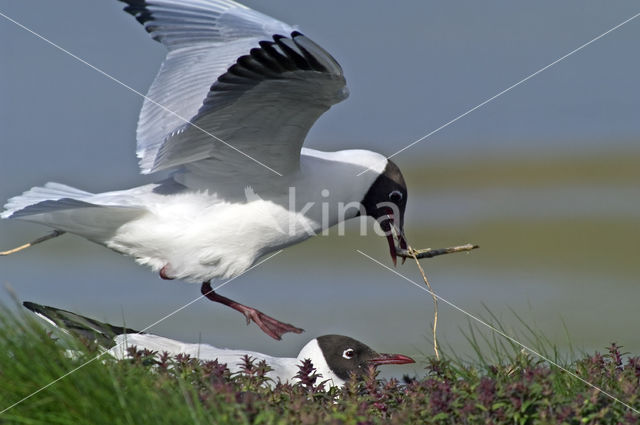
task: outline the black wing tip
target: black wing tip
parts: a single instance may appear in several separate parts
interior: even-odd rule
[[[33,312],[39,312],[41,311],[43,306],[40,305],[29,301],[24,301],[22,304],[24,307]]]
[[[281,34],[273,34],[272,36],[273,40],[277,43],[279,40],[286,39],[293,39],[297,37],[304,37],[304,34],[296,30],[292,32],[291,33],[289,37]],[[126,1],[124,0],[119,0],[122,1]],[[264,41],[262,42],[266,42],[268,41]]]
[[[135,10],[145,10],[148,5],[148,3],[144,0],[117,0],[128,5],[126,8],[128,9]]]
[[[229,91],[240,85],[254,85],[266,79],[276,79],[283,78],[282,74],[292,71],[313,71],[323,73],[330,72],[310,51],[296,41],[296,38],[304,36],[300,31],[293,31],[289,37],[279,34],[272,34],[272,40],[262,40],[258,42],[259,47],[252,48],[248,55],[241,56],[221,75],[217,79],[210,88],[211,91]]]
[[[307,55],[305,55],[304,51],[297,51],[289,45],[283,40],[288,40],[292,42],[299,50],[299,47],[294,40],[286,37],[281,37],[276,40],[276,43],[280,48],[286,55],[289,60],[293,61],[297,69],[306,70],[310,70],[314,69]]]
[[[151,12],[148,8],[148,3],[144,0],[118,0],[128,5],[122,9],[128,13],[135,17],[135,18],[140,24],[144,25],[146,22],[154,20]]]
[[[111,334],[115,336],[127,333],[136,333],[143,334],[143,332],[121,326],[117,326],[102,322],[65,310],[43,305],[28,301],[24,301],[22,305],[32,312],[41,314],[58,325],[78,334],[82,332],[88,332],[92,334],[101,334],[106,335]],[[84,320],[96,327],[96,330],[60,316],[60,314],[69,314]]]
[[[272,36],[273,42],[271,42],[271,43],[275,42],[276,44],[280,42],[283,39],[288,39],[288,37],[281,34],[273,34]],[[266,40],[265,42],[267,42]]]
[[[39,313],[43,315],[51,320],[56,321],[54,316],[59,313],[66,313],[75,314],[66,310],[56,308],[28,301],[23,301],[22,305],[29,310],[35,313]]]
[[[22,305],[29,310],[34,313],[39,314],[54,322],[59,326],[65,326],[64,322],[60,320],[55,316],[59,313],[70,313],[68,311],[51,307],[33,302],[27,301],[23,301]]]

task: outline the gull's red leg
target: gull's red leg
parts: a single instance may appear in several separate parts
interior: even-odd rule
[[[167,265],[163,266],[159,272],[160,277],[165,280],[173,280],[175,279],[169,276],[167,271],[168,267],[168,263]]]
[[[224,304],[244,314],[247,320],[247,324],[253,321],[268,335],[277,340],[281,340],[282,335],[288,332],[298,333],[302,333],[304,330],[279,321],[265,314],[254,308],[246,306],[214,292],[209,281],[202,283],[201,293],[212,301]]]

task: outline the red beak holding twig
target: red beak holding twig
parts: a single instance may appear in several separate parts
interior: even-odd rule
[[[394,266],[397,266],[397,253],[398,245],[400,249],[406,250],[408,246],[402,229],[396,224],[393,213],[388,213],[385,218],[380,224],[380,225],[386,236],[389,245],[390,253]],[[402,264],[404,264],[406,257],[402,257]],[[398,243],[396,245],[396,238]]]

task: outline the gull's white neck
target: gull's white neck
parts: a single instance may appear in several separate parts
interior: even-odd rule
[[[320,382],[327,380],[329,380],[328,384],[332,386],[341,386],[345,384],[345,381],[340,378],[332,371],[328,365],[320,347],[316,339],[313,339],[303,347],[297,357],[298,363],[299,364],[306,359],[310,359],[318,374],[321,374]]]
[[[291,176],[290,187],[295,187],[295,204],[298,211],[312,204],[305,212],[306,217],[315,222],[322,228],[330,227],[345,219],[355,217],[360,209],[360,203],[373,183],[384,170],[388,161],[383,155],[368,150],[346,150],[334,152],[324,152],[304,147],[301,152],[300,169],[297,173]],[[357,175],[368,169],[372,170],[361,175]]]
[[[337,163],[342,165],[347,168],[356,169],[358,174],[365,170],[371,170],[373,175],[377,175],[383,172],[388,162],[387,158],[380,154],[372,151],[366,150],[353,149],[330,152],[321,151],[309,148],[301,148],[301,162],[311,162],[315,159]]]
[[[301,152],[300,165],[300,170],[294,177],[295,182],[298,192],[307,193],[308,198],[318,200],[323,199],[332,204],[362,201],[365,195],[373,183],[384,170],[388,161],[383,155],[367,150],[345,150],[333,152],[325,152],[307,148],[303,148]],[[322,190],[328,191],[328,197],[321,194]],[[363,171],[368,169],[372,171],[359,175]]]

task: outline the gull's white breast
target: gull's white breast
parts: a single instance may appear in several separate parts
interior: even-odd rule
[[[149,266],[156,272],[166,266],[165,273],[173,278],[194,282],[201,282],[216,278],[228,278],[239,274],[249,268],[261,257],[280,248],[290,245],[308,237],[304,229],[308,226],[317,227],[316,223],[305,216],[271,200],[258,199],[234,202],[223,201],[205,192],[196,192],[170,195],[159,195],[146,200],[146,212],[136,219],[121,225],[105,245],[117,251],[134,257],[138,263]]]

